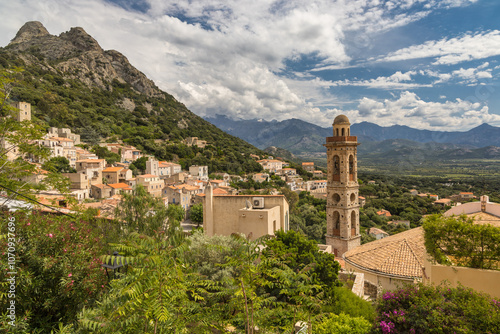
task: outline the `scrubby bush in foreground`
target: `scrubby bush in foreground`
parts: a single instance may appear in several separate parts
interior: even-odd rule
[[[488,295],[463,287],[453,288],[445,286],[410,285],[397,290],[385,292],[377,302],[377,308],[376,333],[500,333],[500,301],[494,299]]]

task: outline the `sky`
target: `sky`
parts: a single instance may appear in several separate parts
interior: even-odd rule
[[[420,129],[452,131],[464,131],[485,123],[500,127],[500,0],[374,0],[156,0],[0,0],[0,46],[6,46],[26,21],[40,21],[53,36],[78,26],[94,37],[105,50],[114,49],[124,54],[133,65],[149,77],[163,90],[173,95],[199,116],[225,115],[233,119],[283,120],[297,118],[325,127],[330,126],[336,115],[346,114],[353,124],[366,121],[384,126],[405,125]]]

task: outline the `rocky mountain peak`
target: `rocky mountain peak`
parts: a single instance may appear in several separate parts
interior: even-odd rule
[[[83,28],[79,27],[72,27],[69,32],[61,33],[59,37],[72,43],[78,50],[85,51],[102,51],[101,47],[95,39],[88,34]]]
[[[41,37],[50,35],[46,28],[45,28],[41,22],[37,21],[29,21],[23,25],[17,33],[15,38],[10,42],[14,44],[16,43],[20,43],[28,41],[38,37]]]

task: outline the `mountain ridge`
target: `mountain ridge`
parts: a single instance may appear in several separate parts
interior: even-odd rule
[[[111,140],[121,140],[163,160],[176,161],[186,168],[193,164],[208,165],[210,172],[224,171],[235,174],[259,171],[263,168],[249,155],[254,154],[262,156],[267,154],[241,139],[226,133],[194,114],[167,92],[162,91],[140,71],[133,66],[124,55],[115,50],[103,50],[95,39],[78,26],[57,36],[49,34],[41,22],[32,21],[24,24],[9,44],[0,49],[0,75],[15,68],[22,68],[22,72],[15,72],[17,79],[11,93],[12,100],[29,102],[32,106],[32,119],[45,127],[68,127],[83,138],[95,138]],[[186,137],[197,137],[210,143],[206,148],[191,147],[184,144]]]
[[[309,146],[312,152],[324,152],[323,144],[326,136],[332,136],[332,127],[325,128],[297,119],[292,119],[281,121],[271,121],[253,120],[235,121],[221,115],[214,117],[206,117],[205,119],[224,130],[238,136],[259,147],[277,146],[286,149],[294,154],[304,154],[303,147],[299,144],[304,142],[305,138],[309,138]],[[490,146],[500,146],[500,128],[489,125],[485,123],[464,132],[454,131],[441,131],[421,130],[399,125],[384,127],[368,122],[351,124],[351,134],[358,136],[358,142],[364,143],[373,142],[380,142],[391,139],[408,140],[419,143],[432,143],[456,145],[475,148],[480,148]]]

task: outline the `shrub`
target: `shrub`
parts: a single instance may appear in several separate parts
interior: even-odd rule
[[[396,291],[385,292],[377,301],[376,333],[500,333],[500,302],[485,294],[476,292],[471,289],[462,287],[452,288],[445,286],[428,286],[420,285],[408,285]]]
[[[317,325],[313,329],[314,333],[321,334],[364,334],[369,332],[372,326],[370,322],[365,319],[361,317],[352,317],[343,313],[338,315],[334,314],[330,314],[322,319],[322,322]]]
[[[89,304],[103,292],[107,279],[99,258],[105,251],[105,242],[98,228],[88,221],[48,215],[44,216],[37,214],[10,214],[10,219],[15,218],[15,229],[16,239],[15,252],[17,268],[16,281],[16,318],[20,320],[26,318],[31,330],[37,329],[43,332],[50,332],[59,322],[68,323],[75,322],[77,314],[82,307]],[[9,270],[7,261],[1,261],[0,268],[0,279],[3,283],[10,277],[7,273]],[[9,300],[6,295],[0,295],[0,306],[4,311]],[[0,245],[2,252],[6,253],[8,239],[2,239]],[[2,233],[7,233],[6,224],[2,227]],[[3,216],[2,220],[7,222],[7,217]]]

